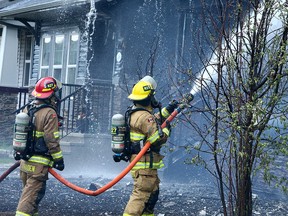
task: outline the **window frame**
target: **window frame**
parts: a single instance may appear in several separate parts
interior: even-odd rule
[[[69,69],[71,68],[75,68],[75,73],[73,79],[73,83],[70,82],[69,84],[75,84],[77,75],[78,73],[79,52],[80,48],[80,33],[79,29],[78,29],[72,28],[74,29],[60,29],[53,31],[46,30],[46,31],[42,33],[41,38],[40,50],[39,59],[39,72],[38,76],[40,77],[49,76],[55,76],[55,69],[61,69],[61,77],[60,81],[64,83],[67,83],[67,81],[72,79],[68,79],[69,73]],[[63,64],[54,64],[55,56],[55,40],[57,36],[62,35],[64,36],[63,41],[62,56],[61,63]],[[76,60],[76,64],[70,65],[69,64],[70,41],[71,34],[72,35],[78,35],[78,38],[76,47],[76,54],[77,52]],[[44,66],[42,65],[43,61],[43,43],[44,43],[43,39],[49,35],[51,37],[49,54],[49,62],[48,66]],[[45,72],[43,75],[43,70],[48,70],[47,75]]]
[[[22,84],[22,86],[29,86],[31,77],[32,77],[33,60],[34,50],[34,46],[35,40],[33,36],[34,35],[26,34],[25,37],[24,51],[23,62],[24,66],[23,64]],[[27,58],[27,49],[30,48],[30,55],[28,60]],[[30,47],[27,47],[28,38],[30,41]],[[29,68],[27,73],[27,71],[27,64],[29,64]]]

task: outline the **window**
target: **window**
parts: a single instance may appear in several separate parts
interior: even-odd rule
[[[41,77],[48,76],[52,76],[64,83],[75,84],[76,75],[77,71],[77,63],[79,47],[79,33],[76,31],[65,32],[47,33],[42,36],[41,45],[41,54],[40,75]]]
[[[79,35],[75,33],[73,33],[69,35],[68,57],[67,64],[67,78],[66,82],[71,84],[73,83],[74,85],[75,81],[76,75],[76,70],[78,55],[78,45]]]
[[[28,86],[29,84],[29,80],[31,75],[32,67],[32,62],[33,44],[33,39],[31,35],[27,35],[25,39],[24,56],[24,63],[23,80],[23,86]]]
[[[42,47],[41,66],[41,77],[43,77],[48,76],[50,61],[50,55],[52,47],[51,36],[49,35],[44,35],[42,38]]]
[[[63,62],[64,44],[64,35],[57,35],[55,36],[54,47],[54,54],[53,71],[52,76],[56,78],[57,79],[62,81],[62,76]]]

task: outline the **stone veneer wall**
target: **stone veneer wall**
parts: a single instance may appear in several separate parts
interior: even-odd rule
[[[12,146],[13,133],[13,129],[15,118],[15,114],[12,114],[17,108],[19,88],[8,87],[4,87],[0,86],[0,146],[4,144],[10,144],[10,142]]]

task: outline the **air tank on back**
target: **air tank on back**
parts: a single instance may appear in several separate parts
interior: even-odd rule
[[[112,121],[111,132],[112,138],[111,147],[113,152],[117,154],[119,154],[123,152],[125,145],[125,130],[126,132],[125,123],[125,118],[123,115],[119,114],[115,114],[114,116],[113,114]]]
[[[17,152],[22,152],[25,150],[26,146],[28,133],[29,125],[30,118],[29,115],[23,112],[20,113],[16,115],[16,116],[14,128],[13,143],[13,149]]]

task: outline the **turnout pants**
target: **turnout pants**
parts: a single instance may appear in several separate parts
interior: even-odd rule
[[[158,177],[158,174],[156,169],[140,169],[135,171],[135,175],[133,175],[134,183],[134,185],[132,193],[124,211],[124,212],[123,216],[138,216],[145,215],[150,216],[154,215],[154,208],[156,203],[158,199],[159,191],[159,187],[160,181]]]
[[[16,216],[27,216],[38,215],[38,206],[43,197],[44,197],[46,189],[46,182],[48,179],[48,166],[40,165],[42,164],[33,163],[25,161],[21,161],[20,170],[20,177],[22,181],[23,185],[23,188],[21,196],[17,207]]]

